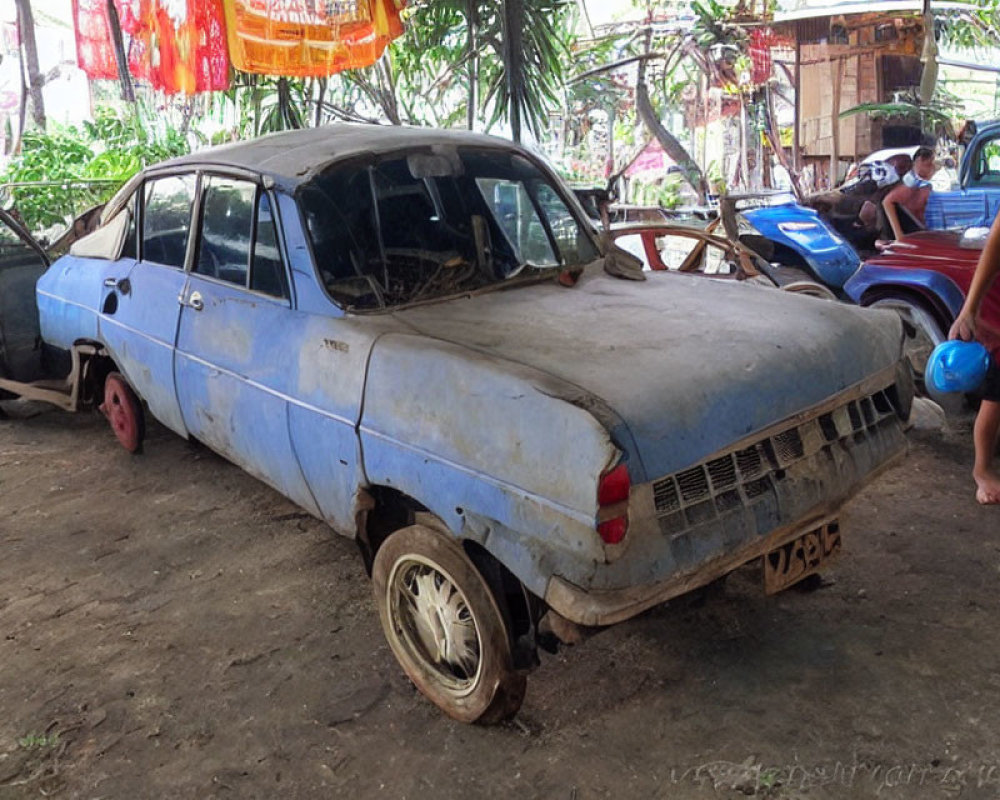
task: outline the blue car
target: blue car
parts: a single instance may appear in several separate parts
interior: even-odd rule
[[[36,285],[42,337],[74,358],[68,386],[76,406],[101,405],[122,445],[139,451],[147,412],[180,436],[199,440],[356,541],[371,573],[381,623],[392,651],[413,683],[444,711],[461,721],[495,721],[518,710],[543,632],[614,623],[755,561],[767,592],[778,591],[819,570],[840,548],[839,508],[871,476],[901,455],[914,385],[902,356],[902,324],[896,314],[879,314],[748,284],[714,282],[667,271],[646,276],[594,235],[580,207],[549,167],[529,152],[502,140],[461,132],[346,125],[284,133],[197,153],[147,169],[126,186],[105,210],[102,225],[49,268]]]
[[[963,133],[964,150],[959,165],[958,179],[959,185],[950,191],[933,191],[930,195],[925,213],[927,229],[956,229],[963,230],[970,227],[989,226],[1000,208],[1000,119],[978,125],[971,121],[966,123]]]

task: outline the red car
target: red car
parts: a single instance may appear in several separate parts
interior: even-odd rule
[[[923,231],[905,236],[878,255],[868,259],[844,285],[845,292],[859,305],[892,307],[900,312],[916,329],[917,335],[908,349],[915,371],[921,375],[931,348],[944,340],[965,299],[985,241],[987,228],[971,228],[966,231]],[[996,281],[983,302],[978,328],[978,338],[994,353],[1000,352],[1000,281]]]

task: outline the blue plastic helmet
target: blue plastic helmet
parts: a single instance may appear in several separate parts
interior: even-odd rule
[[[988,351],[981,343],[973,341],[949,340],[937,345],[929,357],[925,372],[925,380],[930,388],[940,393],[967,393],[975,391],[982,383],[987,373],[990,363],[990,356]]]

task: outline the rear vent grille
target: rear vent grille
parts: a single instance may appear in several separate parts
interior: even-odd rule
[[[772,492],[776,483],[784,479],[787,467],[839,442],[863,442],[871,432],[889,418],[897,418],[888,394],[892,386],[869,396],[843,404],[833,410],[764,438],[751,445],[657,480],[653,483],[654,504],[661,532],[670,537],[677,536],[688,528],[745,506]]]

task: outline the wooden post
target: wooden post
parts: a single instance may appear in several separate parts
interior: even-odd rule
[[[803,167],[800,140],[801,96],[801,45],[798,35],[796,37],[794,70],[795,94],[793,140],[793,165],[796,173],[801,175]]]
[[[839,128],[840,124],[839,117],[841,101],[841,93],[845,60],[839,57],[835,60],[837,64],[834,77],[832,102],[831,107],[831,120],[832,126],[831,135],[830,171],[828,188],[832,189],[836,185],[839,173],[839,145],[840,133]]]

